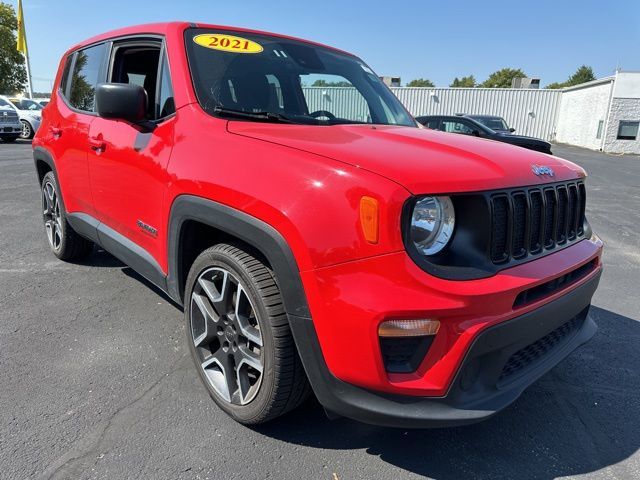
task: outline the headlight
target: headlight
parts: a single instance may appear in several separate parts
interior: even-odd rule
[[[441,251],[451,239],[455,222],[455,214],[453,205],[450,198],[445,196],[432,196],[428,197],[424,197],[417,201],[414,207],[411,220],[410,238],[419,253],[426,255],[433,255]]]

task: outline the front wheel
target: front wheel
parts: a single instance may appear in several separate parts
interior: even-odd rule
[[[22,131],[20,135],[20,138],[25,139],[29,139],[33,138],[34,134],[34,131],[30,123],[24,120],[21,120],[22,127]]]
[[[238,246],[226,244],[220,244],[206,250],[194,261],[187,279],[185,298],[185,318],[189,347],[200,376],[210,395],[220,408],[237,421],[244,424],[260,424],[282,415],[302,403],[310,390],[290,329],[279,289],[270,269],[252,253]]]

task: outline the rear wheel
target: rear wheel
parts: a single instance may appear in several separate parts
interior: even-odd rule
[[[213,400],[234,419],[244,424],[257,424],[266,422],[287,412],[302,403],[309,393],[309,386],[294,343],[280,293],[271,270],[253,254],[235,245],[220,244],[206,250],[196,259],[189,273],[185,295],[185,316],[189,347],[201,378]]]
[[[60,260],[77,260],[86,257],[93,249],[93,243],[76,233],[69,224],[66,218],[66,212],[60,196],[58,185],[54,174],[50,171],[44,176],[41,187],[43,216],[44,225],[47,238],[52,251]]]

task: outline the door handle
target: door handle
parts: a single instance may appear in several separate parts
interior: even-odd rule
[[[55,139],[57,139],[61,137],[63,132],[61,128],[54,127],[50,127],[50,131],[52,135]]]
[[[91,150],[96,151],[94,152],[100,153],[104,152],[106,148],[106,142],[103,141],[101,137],[89,137],[89,142]]]

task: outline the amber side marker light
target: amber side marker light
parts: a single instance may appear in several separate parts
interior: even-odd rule
[[[366,241],[372,244],[377,244],[379,237],[379,222],[378,201],[374,198],[367,196],[363,196],[360,201],[360,220],[363,233]]]

